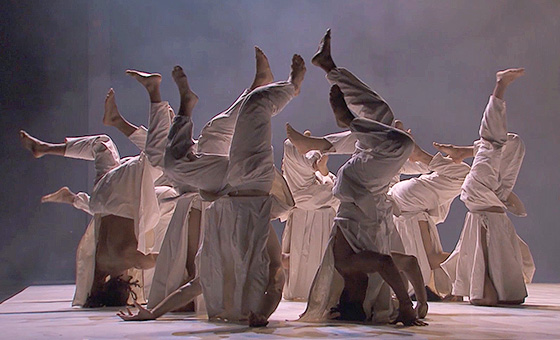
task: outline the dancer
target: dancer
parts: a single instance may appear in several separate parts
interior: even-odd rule
[[[319,266],[328,241],[335,214],[340,201],[332,195],[333,184],[336,178],[327,168],[328,155],[315,151],[311,151],[302,156],[288,138],[284,143],[284,154],[282,166],[283,174],[293,194],[296,204],[289,214],[283,234],[282,243],[282,254],[287,272],[286,284],[284,288],[284,299],[306,301],[316,271]],[[311,131],[305,131],[305,135],[309,136]]]
[[[398,182],[391,187],[389,194],[395,203],[398,213],[395,213],[394,222],[403,243],[406,254],[415,256],[418,260],[424,281],[428,285],[426,289],[433,294],[432,299],[437,301],[451,293],[451,283],[447,275],[439,266],[450,254],[443,251],[436,224],[443,222],[448,214],[450,206],[455,197],[460,194],[462,183],[471,168],[459,158],[444,157],[440,152],[434,156],[430,154],[415,144],[414,149],[407,163],[419,163],[425,166],[427,172],[418,177]],[[403,173],[412,174],[406,165],[401,171]],[[402,128],[402,123],[397,123],[398,127]]]
[[[120,159],[116,146],[107,135],[66,138],[65,142],[57,144],[44,142],[31,136],[24,131],[20,131],[21,143],[37,158],[48,154],[81,159],[93,160],[96,168],[96,177],[91,199],[84,194],[75,195],[64,188],[51,195],[44,196],[43,201],[70,201],[78,207],[94,215],[93,223],[88,228],[78,247],[77,260],[77,288],[73,304],[88,307],[95,307],[105,305],[124,305],[128,297],[130,279],[126,279],[126,271],[131,268],[148,269],[154,267],[156,254],[147,250],[147,242],[158,222],[160,213],[153,183],[162,173],[151,165],[144,151],[139,156]],[[114,107],[114,94],[112,90],[108,94],[105,104],[106,111]],[[118,292],[112,291],[115,285],[121,287]],[[126,280],[119,279],[122,275]]]
[[[507,209],[521,216],[527,215],[522,203],[512,190],[517,178],[525,152],[524,143],[518,135],[507,132],[506,110],[504,98],[505,91],[511,83],[524,74],[523,68],[500,71],[496,73],[496,84],[482,117],[479,134],[481,138],[471,147],[458,147],[435,143],[434,145],[452,157],[474,156],[473,165],[462,186],[461,199],[469,210],[467,214],[461,236],[454,251],[442,266],[449,275],[453,283],[453,295],[468,296],[472,305],[493,306],[499,304],[522,304],[527,294],[525,281],[530,282],[534,271],[529,250],[525,243],[521,241],[506,213]]]
[[[272,198],[269,194],[275,175],[272,158],[270,118],[281,110],[298,93],[306,70],[301,56],[293,55],[292,70],[288,81],[259,86],[252,90],[242,102],[237,119],[234,123],[234,132],[228,156],[210,154],[200,150],[196,152],[192,135],[191,111],[177,115],[171,128],[166,154],[166,171],[179,186],[186,185],[198,186],[202,196],[217,198],[206,212],[208,218],[202,247],[200,251],[200,278],[196,278],[170,295],[151,311],[139,307],[138,315],[123,312],[119,315],[126,320],[152,319],[189,302],[203,290],[209,318],[233,321],[248,321],[253,326],[264,326],[280,300],[284,280],[281,268],[280,245],[270,225]],[[185,92],[192,92],[184,76]],[[234,241],[220,244],[225,238]],[[251,140],[245,139],[248,134],[255,137]],[[268,65],[266,58],[262,53],[263,60]]]
[[[328,318],[363,321],[372,319],[377,322],[401,321],[406,325],[424,325],[417,317],[397,267],[390,254],[391,246],[389,236],[393,228],[391,207],[386,195],[391,180],[411,154],[414,142],[407,133],[391,126],[394,122],[393,114],[386,102],[366,85],[346,70],[337,68],[330,54],[330,30],[328,30],[311,62],[327,72],[327,79],[333,83],[330,93],[330,101],[338,127],[350,129],[351,135],[357,139],[356,151],[338,172],[333,194],[341,201],[336,217],[328,247],[311,289],[307,308],[300,321],[315,321]],[[385,283],[391,286],[399,301],[398,317],[394,320],[389,287]],[[327,141],[319,150],[328,150],[334,146]]]

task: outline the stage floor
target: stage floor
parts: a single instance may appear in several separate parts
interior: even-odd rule
[[[232,324],[212,323],[191,314],[169,314],[155,321],[141,322],[123,322],[115,314],[118,309],[83,309],[70,307],[74,285],[31,286],[0,305],[0,339],[34,339],[38,338],[77,339],[222,339],[269,339],[304,338],[325,339],[331,338],[420,339],[560,339],[560,284],[530,284],[528,300],[524,305],[512,308],[475,307],[467,303],[431,303],[426,327],[379,326],[348,324],[311,324],[292,321],[305,309],[305,303],[282,301],[278,309],[272,316],[269,326],[265,328],[253,328]]]

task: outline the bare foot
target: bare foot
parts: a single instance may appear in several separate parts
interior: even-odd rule
[[[303,155],[312,150],[327,151],[333,146],[323,138],[313,137],[304,135],[295,130],[288,122],[286,126],[287,137],[297,149],[299,153]]]
[[[334,114],[337,125],[342,128],[348,128],[350,124],[355,117],[349,109],[344,99],[344,96],[338,85],[333,85],[330,90],[329,101]]]
[[[250,312],[249,319],[249,326],[252,327],[265,327],[267,326],[269,322],[268,322],[267,318],[262,315],[258,315],[252,312]]]
[[[290,76],[289,75],[288,81],[294,85],[295,89],[295,96],[299,95],[302,82],[303,82],[306,70],[305,63],[302,57],[298,54],[294,54],[292,60]]]
[[[180,94],[181,100],[181,106],[178,115],[184,115],[191,116],[194,108],[198,101],[198,97],[191,89],[187,77],[185,73],[181,67],[177,65],[173,69],[172,76],[178,88]]]
[[[426,302],[422,303],[418,302],[416,305],[415,309],[417,316],[419,319],[423,319],[426,317],[428,310],[428,305]]]
[[[116,127],[119,123],[123,121],[123,119],[118,110],[116,103],[114,90],[111,88],[108,92],[106,96],[104,109],[103,124],[107,126],[111,126]]]
[[[324,176],[328,176],[329,172],[329,170],[327,166],[328,158],[329,158],[328,155],[323,155],[316,161],[315,166],[316,171],[318,171]]]
[[[255,77],[250,89],[252,90],[258,87],[272,83],[274,81],[274,77],[270,68],[267,56],[264,53],[258,46],[255,46],[256,70]]]
[[[312,58],[312,64],[317,66],[324,70],[325,72],[329,72],[336,67],[331,55],[330,47],[331,37],[331,32],[328,28],[320,43],[317,51]]]
[[[19,135],[20,133],[20,139],[22,146],[31,152],[35,158],[39,158],[45,155],[48,147],[48,144],[34,137],[33,137],[23,130],[20,130]]]
[[[498,71],[496,74],[496,81],[504,84],[507,85],[509,84],[519,77],[523,76],[524,74],[525,69],[523,68],[516,68],[512,69],[507,69],[502,71]]]
[[[161,82],[162,78],[160,74],[156,73],[148,73],[135,70],[126,70],[126,74],[134,78],[149,91],[159,86]]]
[[[56,203],[60,203],[73,204],[76,194],[72,192],[67,186],[61,188],[57,191],[53,193],[45,195],[41,198],[41,203],[45,203],[49,202]]]
[[[466,158],[473,157],[474,150],[472,146],[457,146],[450,144],[444,144],[433,142],[433,146],[439,151],[448,155],[454,162],[458,164],[462,162]]]

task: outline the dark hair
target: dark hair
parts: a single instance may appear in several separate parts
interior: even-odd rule
[[[107,307],[118,306],[126,306],[129,297],[131,294],[135,300],[137,295],[132,290],[132,286],[139,287],[138,280],[132,282],[132,277],[129,276],[127,280],[123,280],[121,275],[116,277],[112,277],[101,286],[101,288],[91,292],[86,301],[83,307],[86,308],[95,308],[107,306]]]

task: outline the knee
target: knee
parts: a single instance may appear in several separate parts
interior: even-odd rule
[[[511,150],[517,150],[517,152],[519,152],[523,154],[525,153],[525,145],[523,139],[518,135],[514,133],[508,133],[507,137],[506,148],[507,148]]]
[[[380,254],[378,260],[379,265],[382,271],[389,267],[395,265],[393,259],[390,255],[384,254]]]
[[[98,135],[93,142],[93,149],[97,152],[101,152],[114,149],[115,148],[114,143],[111,138],[107,135],[102,134],[104,135]]]

